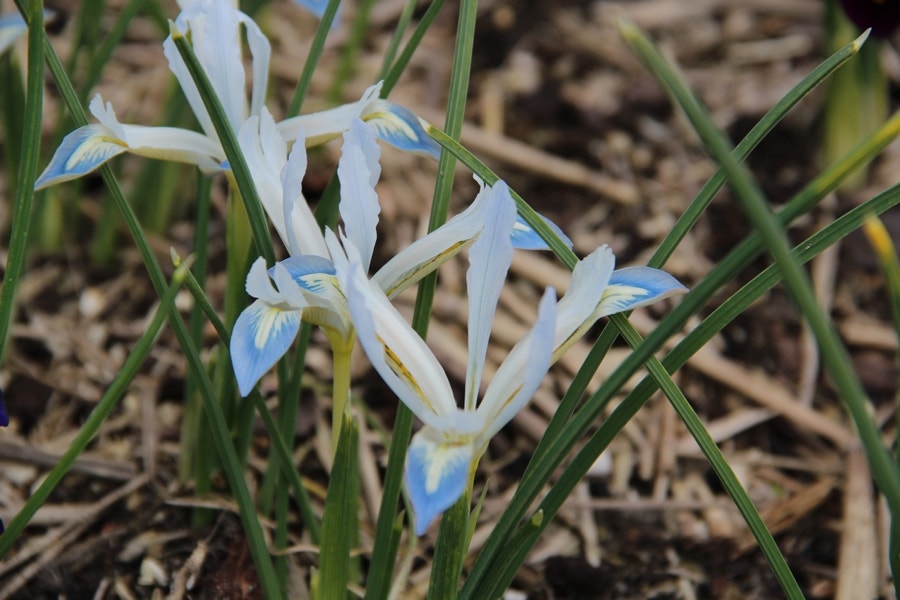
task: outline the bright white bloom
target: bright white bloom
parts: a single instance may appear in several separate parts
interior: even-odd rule
[[[202,132],[170,127],[150,127],[120,123],[111,105],[96,95],[89,107],[98,123],[84,126],[67,135],[36,183],[36,190],[85,175],[121,153],[128,152],[148,157],[194,164],[208,172],[228,169],[225,153],[198,90],[170,35],[163,44],[164,53],[200,125]],[[197,0],[182,4],[183,9],[174,23],[180,33],[190,37],[192,48],[222,104],[230,125],[237,132],[247,118],[261,115],[266,91],[271,50],[269,42],[254,21],[227,0]],[[320,143],[339,136],[357,116],[368,122],[385,141],[406,150],[434,156],[439,155],[439,146],[427,135],[418,119],[407,109],[379,98],[380,83],[368,89],[360,101],[338,108],[285,120],[279,128],[286,142],[292,142],[302,130],[309,143]],[[252,87],[248,98],[242,56],[242,41],[245,37],[252,59]]]
[[[238,318],[232,336],[232,361],[241,393],[247,395],[259,379],[285,353],[304,319],[322,327],[334,347],[349,348],[356,338],[344,291],[336,279],[332,259],[335,252],[344,253],[334,236],[328,244],[302,193],[301,184],[306,168],[306,156],[303,138],[297,140],[289,157],[285,163],[285,144],[272,119],[264,109],[259,117],[251,117],[240,130],[239,139],[264,207],[292,256],[266,271],[263,259],[258,259],[247,279],[247,292],[256,299]],[[380,209],[375,185],[380,175],[380,149],[375,140],[375,132],[359,119],[354,119],[345,133],[337,174],[341,182],[340,213],[347,238],[360,256],[360,265],[364,273],[368,271],[376,241],[376,228]],[[470,207],[427,236],[415,242],[399,253],[374,274],[373,280],[388,297],[393,297],[437,268],[455,254],[473,243],[484,230],[484,209],[501,196],[512,202],[505,184],[501,182],[491,188],[483,188]],[[532,248],[546,247],[534,231],[518,224],[509,238],[515,247]]]
[[[530,332],[515,345],[490,382],[479,403],[478,399],[490,331],[496,305],[514,251],[509,236],[515,221],[515,207],[508,194],[496,194],[484,209],[484,231],[469,251],[470,266],[467,276],[469,300],[469,351],[464,397],[460,408],[446,374],[424,341],[413,331],[374,280],[368,280],[349,242],[345,242],[349,258],[335,261],[337,276],[346,292],[357,335],[374,368],[425,426],[413,436],[407,457],[405,479],[414,511],[416,533],[422,535],[433,519],[457,501],[464,492],[490,439],[516,415],[535,393],[551,364],[600,317],[637,307],[686,290],[666,272],[644,267],[614,271],[614,253],[605,245],[577,264],[568,292],[557,303],[555,290],[547,289],[540,303],[536,323]]]

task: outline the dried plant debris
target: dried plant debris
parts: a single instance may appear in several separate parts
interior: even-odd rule
[[[614,24],[621,11],[651,33],[680,66],[717,121],[735,140],[824,57],[819,1],[738,3],[728,1],[546,2],[494,0],[482,3],[463,142],[503,175],[514,189],[570,234],[580,255],[606,242],[622,264],[643,263],[715,168],[664,93],[619,40]],[[216,496],[198,498],[178,478],[176,467],[185,375],[183,358],[172,334],[164,334],[126,398],[38,515],[20,544],[0,567],[0,598],[262,598],[233,504]],[[731,324],[676,375],[678,383],[706,423],[770,527],[809,598],[832,598],[853,581],[866,581],[865,597],[890,593],[883,565],[886,526],[853,447],[853,432],[829,383],[820,378],[799,317],[784,292],[777,288]],[[534,550],[508,596],[538,599],[778,598],[778,585],[732,504],[664,398],[655,398],[639,413],[599,461]],[[109,268],[91,267],[89,239],[67,240],[59,254],[35,257],[28,267],[0,381],[11,424],[0,432],[0,515],[7,523],[65,449],[140,337],[157,300],[134,250],[123,249]],[[896,345],[880,277],[864,239],[850,238],[816,277],[884,423],[892,420]],[[560,397],[589,346],[581,342],[554,368],[529,408],[492,440],[475,485],[490,487],[472,547],[477,548],[508,499]],[[817,171],[821,98],[817,91],[802,103],[748,161],[774,203],[783,203]],[[157,122],[169,79],[151,22],[139,17],[97,87],[139,122]],[[434,167],[421,159],[385,152],[379,193],[384,203],[379,230],[392,253],[420,235],[427,223]],[[297,462],[315,504],[321,507],[330,463],[330,441],[317,437],[317,425],[327,420],[330,354],[314,335],[297,431]],[[565,274],[548,256],[521,255],[512,264],[516,282],[502,296],[486,377],[527,326],[542,288]],[[666,267],[687,284],[699,280],[749,229],[725,190]],[[393,95],[437,124],[441,119],[455,17],[449,7]],[[397,409],[386,387],[360,366],[354,388],[371,419],[364,435],[363,555],[369,545],[386,452],[381,431],[389,429]],[[430,338],[456,386],[465,372],[464,264],[452,261],[443,267]],[[274,39],[272,97],[283,111],[308,45],[312,25],[276,1],[260,23]],[[398,13],[376,6],[376,23],[347,97],[364,89],[374,74]],[[224,201],[216,188],[208,292],[219,307],[224,296]],[[288,558],[296,598],[303,597],[316,554],[299,522],[293,522]],[[429,537],[399,563],[411,598],[423,597]],[[186,212],[171,229],[152,240],[163,265],[172,244],[185,256],[191,252],[192,225]],[[328,146],[312,158],[306,189],[322,190],[338,153]],[[104,211],[99,187],[89,180],[75,210],[79,218],[94,225]],[[872,171],[871,191],[887,188],[900,168],[898,150],[890,148]],[[251,446],[249,479],[257,486],[270,450],[263,429]],[[323,106],[328,80],[313,78],[310,106]],[[632,317],[639,330],[648,332],[660,314],[649,309]],[[321,68],[337,65],[341,44],[329,41]],[[837,212],[872,195],[864,191],[837,199]],[[472,196],[462,173],[454,209]],[[196,507],[208,508],[206,525],[191,526]],[[622,355],[613,350],[590,391]],[[791,231],[799,239],[817,228],[811,220]],[[214,329],[204,329],[205,352],[218,343]],[[68,27],[51,36],[64,52]],[[124,159],[120,167],[126,183],[135,163]],[[411,312],[411,294],[400,296],[401,310]],[[894,232],[899,217],[889,213],[884,219]],[[766,265],[760,260],[743,277],[749,278]],[[262,380],[264,394],[274,390],[274,381]],[[867,572],[856,559],[865,547]]]

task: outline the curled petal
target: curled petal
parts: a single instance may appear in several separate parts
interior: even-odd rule
[[[230,348],[233,367],[241,396],[247,396],[261,377],[281,358],[291,345],[299,330],[302,311],[274,306],[262,300],[256,300],[239,315],[232,333]]]
[[[339,207],[346,234],[360,253],[363,271],[368,272],[369,267],[376,240],[376,229],[380,211],[380,207],[375,187],[381,172],[379,161],[381,149],[375,140],[375,134],[358,119],[354,119],[349,128],[344,134],[344,143],[338,169],[338,175],[341,185],[341,199]]]
[[[472,463],[475,458],[475,453],[470,443],[450,443],[437,431],[429,427],[425,427],[414,435],[408,450],[405,474],[406,484],[414,514],[414,527],[417,535],[422,535],[436,517],[455,503],[462,495],[466,488]]]
[[[649,267],[627,267],[613,272],[608,285],[597,308],[596,318],[641,307],[671,296],[687,292],[687,288],[665,271]]]
[[[409,110],[401,106],[385,100],[375,100],[367,106],[361,115],[362,119],[375,130],[380,139],[402,150],[429,156],[436,159],[440,158],[441,146],[427,134],[426,127],[431,125],[425,124]]]

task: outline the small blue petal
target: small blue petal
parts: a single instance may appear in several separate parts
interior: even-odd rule
[[[113,157],[128,150],[128,146],[113,136],[107,128],[101,125],[91,124],[79,128],[66,136],[52,158],[50,163],[35,183],[36,190],[65,181],[77,178],[94,170]]]
[[[523,218],[519,214],[511,235],[511,240],[514,248],[525,250],[549,250],[550,248],[542,238],[525,222]],[[539,215],[544,222],[561,238],[567,247],[571,249],[573,247],[573,243],[569,237],[554,223],[543,215]]]
[[[643,306],[673,295],[686,292],[687,288],[665,271],[649,267],[629,267],[614,271],[600,303],[600,312],[602,316],[629,310]]]
[[[414,528],[417,535],[423,535],[435,518],[455,503],[462,495],[467,485],[469,471],[473,455],[471,446],[467,444],[459,445],[443,444],[427,438],[430,433],[426,428],[415,435],[408,451],[405,475],[406,484],[414,514]]]
[[[378,101],[374,110],[362,116],[363,120],[375,130],[379,138],[401,150],[429,155],[436,159],[440,158],[441,146],[432,138],[428,135],[419,120],[410,110],[387,101]]]
[[[1,389],[0,392],[0,426],[5,427],[9,425],[9,419],[7,410],[3,398],[3,394]]]
[[[290,257],[279,263],[285,267],[292,278],[297,284],[308,291],[317,292],[317,288],[311,283],[315,279],[308,276],[312,275],[319,275],[323,274],[333,276],[337,274],[334,265],[331,261],[323,257],[312,255],[299,255]],[[274,278],[274,266],[268,270],[270,276]]]
[[[328,0],[294,0],[295,4],[304,8],[319,19],[323,17],[328,4]],[[340,23],[339,15],[340,17],[340,6],[332,24],[332,30]]]
[[[262,376],[285,354],[299,331],[302,310],[285,310],[257,300],[244,310],[239,316],[233,328],[230,347],[231,357],[236,378],[241,396],[247,396]]]

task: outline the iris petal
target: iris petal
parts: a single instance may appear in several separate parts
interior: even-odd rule
[[[256,300],[239,315],[232,333],[230,348],[233,367],[241,396],[247,396],[261,377],[285,354],[296,336],[299,329],[302,311],[294,309],[286,309],[271,305],[261,300]]]
[[[409,110],[401,106],[385,100],[377,100],[370,103],[362,113],[361,118],[376,131],[380,139],[402,150],[426,155],[436,159],[440,159],[441,146],[432,138],[428,134],[417,116]]]
[[[449,443],[442,438],[441,434],[433,429],[427,427],[414,435],[408,449],[405,477],[408,493],[413,507],[416,535],[422,535],[437,516],[455,503],[463,494],[468,483],[469,472],[474,456],[472,445],[467,443]]]
[[[346,233],[360,253],[363,271],[368,271],[377,236],[376,229],[380,211],[380,207],[375,187],[381,172],[379,161],[381,150],[375,139],[375,133],[358,119],[354,119],[345,133],[342,154],[338,167],[338,175],[341,185],[340,213],[342,217]]]
[[[80,177],[96,169],[113,157],[129,150],[123,141],[115,137],[112,131],[100,124],[92,124],[76,129],[65,137],[46,168],[35,183],[35,190]]]
[[[547,244],[527,222],[519,215],[511,236],[511,240],[514,248],[525,250],[549,250],[550,248]],[[553,231],[564,243],[570,250],[573,246],[573,242],[559,227],[549,219],[542,215],[538,215]]]
[[[687,288],[665,271],[649,267],[627,267],[613,272],[597,309],[597,318],[620,312],[635,309],[674,295],[686,292]]]
[[[510,242],[510,236],[516,217],[516,207],[504,182],[499,181],[489,189],[490,199],[484,212],[484,229],[469,251],[469,268],[466,276],[469,307],[468,334],[468,356],[464,407],[466,411],[474,410],[479,390],[491,328],[497,304],[513,255],[513,248]]]

